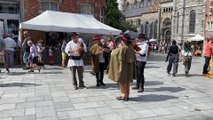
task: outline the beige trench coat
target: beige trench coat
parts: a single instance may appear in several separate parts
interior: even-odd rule
[[[135,66],[136,58],[134,50],[131,46],[123,46],[121,47],[116,49],[112,51],[109,66],[109,70],[108,75],[109,79],[110,79],[116,82],[123,83],[132,82],[133,80],[136,76],[136,68]]]

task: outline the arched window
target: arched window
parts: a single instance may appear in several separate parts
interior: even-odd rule
[[[146,22],[145,29],[145,33],[146,37],[149,37],[149,24],[150,23]]]
[[[144,7],[144,0],[141,0],[140,5],[140,7]]]
[[[179,18],[180,16],[178,11],[177,16],[177,22],[176,29],[176,33],[180,32],[179,31]]]
[[[130,5],[128,1],[126,4],[126,9],[127,11],[130,10]]]
[[[154,24],[154,39],[157,39],[157,30],[158,22],[157,20]]]
[[[195,33],[195,28],[196,18],[196,14],[194,10],[193,9],[190,13],[190,17],[189,26],[189,33]]]
[[[141,27],[141,33],[144,33],[144,26],[142,22]]]
[[[140,26],[141,24],[141,20],[139,18],[137,22],[138,24],[136,25]]]
[[[150,30],[149,37],[152,38],[153,38],[153,23],[151,23],[150,26]]]
[[[135,0],[134,3],[134,9],[138,8],[137,7],[137,0]]]

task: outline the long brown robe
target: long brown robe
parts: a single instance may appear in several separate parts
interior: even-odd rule
[[[100,51],[99,46],[97,43],[93,45],[90,49],[91,58],[92,66],[92,71],[95,73],[99,72],[99,55]]]
[[[131,46],[125,46],[127,45],[120,47],[112,51],[109,66],[109,70],[108,75],[109,79],[110,79],[116,82],[123,83],[132,82],[136,75],[135,64],[136,58],[134,50]]]

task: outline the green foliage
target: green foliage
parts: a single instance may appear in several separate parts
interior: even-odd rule
[[[134,26],[128,22],[122,21],[121,19],[123,16],[121,12],[119,11],[118,6],[117,0],[106,0],[106,24],[113,27],[120,29],[123,31],[129,30],[137,32],[135,31],[137,31],[136,26]]]

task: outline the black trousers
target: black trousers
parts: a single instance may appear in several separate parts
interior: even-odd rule
[[[212,57],[209,57],[205,56],[205,62],[203,68],[203,74],[207,74],[208,72],[209,63],[211,58]]]
[[[96,73],[96,77],[97,83],[103,83],[104,73],[105,63],[99,63],[99,72]]]
[[[167,68],[167,73],[171,73],[170,72],[173,67],[173,74],[172,72],[173,75],[177,74],[178,70],[178,66],[179,56],[178,54],[171,54],[169,57],[169,62]]]
[[[139,87],[144,88],[145,79],[144,76],[144,70],[146,63],[147,62],[138,61],[136,62],[137,74],[137,85],[136,85],[139,89]]]

